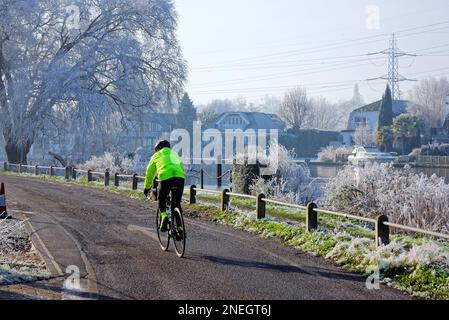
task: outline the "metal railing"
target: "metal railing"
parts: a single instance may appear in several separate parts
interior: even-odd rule
[[[256,215],[258,219],[264,219],[266,215],[266,203],[302,210],[306,212],[306,228],[307,232],[315,232],[318,228],[318,215],[322,214],[345,218],[363,222],[374,224],[375,241],[376,247],[383,245],[387,245],[390,241],[390,227],[434,237],[449,240],[449,234],[439,233],[389,222],[388,217],[384,215],[380,215],[375,218],[370,218],[343,213],[326,210],[318,208],[316,204],[312,202],[305,206],[298,205],[267,198],[263,193],[256,196],[231,192],[227,189],[220,191],[198,188],[194,185],[191,185],[189,193],[189,200],[190,204],[195,204],[198,192],[217,194],[221,194],[221,210],[224,211],[228,210],[231,196],[256,200]]]
[[[416,165],[429,166],[436,166],[449,167],[449,156],[423,156],[421,155],[416,157]]]

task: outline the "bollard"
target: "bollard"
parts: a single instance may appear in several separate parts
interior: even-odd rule
[[[50,176],[54,176],[54,170],[53,166],[50,166]]]
[[[314,231],[318,229],[318,215],[316,211],[315,210],[317,207],[316,203],[310,202],[307,206],[306,225],[308,233]]]
[[[221,156],[217,156],[217,187],[218,189],[221,188],[222,184],[222,160]]]
[[[69,167],[65,167],[65,179],[68,180],[70,179],[70,167],[68,166]]]
[[[257,219],[263,219],[265,218],[266,210],[266,205],[265,201],[261,200],[265,198],[265,195],[263,194],[259,194],[257,197],[257,203],[256,207]]]
[[[4,162],[4,170],[5,172],[8,171],[8,163],[6,162]]]
[[[88,182],[92,182],[93,180],[92,171],[90,170],[89,169],[87,174],[88,180]]]
[[[115,173],[114,178],[114,185],[115,187],[119,187],[119,173]]]
[[[389,236],[389,227],[384,224],[384,222],[388,222],[388,217],[384,215],[381,215],[376,218],[375,234],[376,234],[375,240],[376,242],[376,248],[380,247],[382,245],[387,245],[390,243]]]
[[[203,189],[204,189],[204,170],[202,167],[200,170],[200,188]]]
[[[37,164],[34,169],[34,171],[35,175],[39,175],[39,168]]]
[[[76,180],[77,176],[76,169],[75,167],[72,167],[72,179],[75,180]]]
[[[196,187],[195,185],[191,185],[190,188],[190,204],[195,204],[196,202]]]
[[[22,164],[19,164],[19,166],[18,173],[22,173]]]
[[[228,194],[230,191],[228,189],[224,189],[222,192],[221,210],[224,211],[226,211],[228,209],[230,200],[230,196]]]
[[[106,187],[109,186],[110,174],[109,170],[108,168],[105,172],[104,177],[104,184]]]
[[[137,190],[138,188],[138,180],[137,176],[139,175],[135,174],[133,176],[132,186],[132,190]]]

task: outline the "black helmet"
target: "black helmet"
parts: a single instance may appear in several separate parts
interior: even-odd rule
[[[157,142],[155,146],[155,151],[157,152],[164,148],[170,148],[171,146],[170,147],[170,142],[166,140],[161,140]]]

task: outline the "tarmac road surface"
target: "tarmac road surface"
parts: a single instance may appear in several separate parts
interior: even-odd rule
[[[266,299],[410,299],[407,295],[386,286],[381,286],[379,290],[367,290],[365,277],[347,272],[331,264],[323,259],[304,254],[293,248],[286,248],[274,240],[268,240],[199,218],[193,218],[186,214],[187,243],[186,258],[179,260],[173,250],[164,253],[159,246],[155,229],[155,204],[138,201],[124,196],[82,186],[48,182],[31,178],[0,175],[0,181],[5,182],[7,203],[14,214],[22,214],[29,218],[38,239],[38,249],[46,253],[46,261],[52,273],[67,277],[73,274],[74,266],[79,269],[81,289],[71,293],[82,298],[107,299],[243,299],[247,300]]]

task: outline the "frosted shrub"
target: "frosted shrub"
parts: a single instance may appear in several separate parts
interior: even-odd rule
[[[347,161],[348,156],[352,153],[353,148],[351,147],[341,147],[335,148],[331,146],[329,146],[325,148],[322,148],[320,152],[318,154],[318,160],[322,162],[333,162],[333,163],[341,161]]]
[[[320,187],[310,176],[310,171],[306,165],[293,162],[295,157],[293,152],[278,144],[272,144],[270,147],[271,151],[269,157],[261,152],[258,158],[263,163],[277,163],[277,172],[270,178],[265,178],[261,177],[254,179],[250,188],[251,194],[263,193],[268,197],[288,202],[304,204],[316,198],[320,195]],[[277,156],[277,160],[272,158]]]
[[[325,205],[331,209],[364,216],[373,217],[379,214],[387,215],[391,221],[410,226],[422,228],[429,230],[445,232],[449,231],[449,185],[444,183],[444,179],[434,175],[429,177],[423,174],[414,174],[408,165],[402,170],[395,169],[391,164],[368,164],[365,168],[353,167],[348,166],[339,172],[336,177],[331,180],[326,187],[326,196]]]
[[[125,157],[118,153],[107,152],[101,156],[94,156],[83,164],[79,165],[79,168],[86,170],[98,171],[102,172],[108,169],[113,173],[117,172],[125,174],[132,174],[136,173],[140,174],[144,174],[146,167],[147,162],[145,163],[142,161],[141,156],[137,155],[132,159]]]

